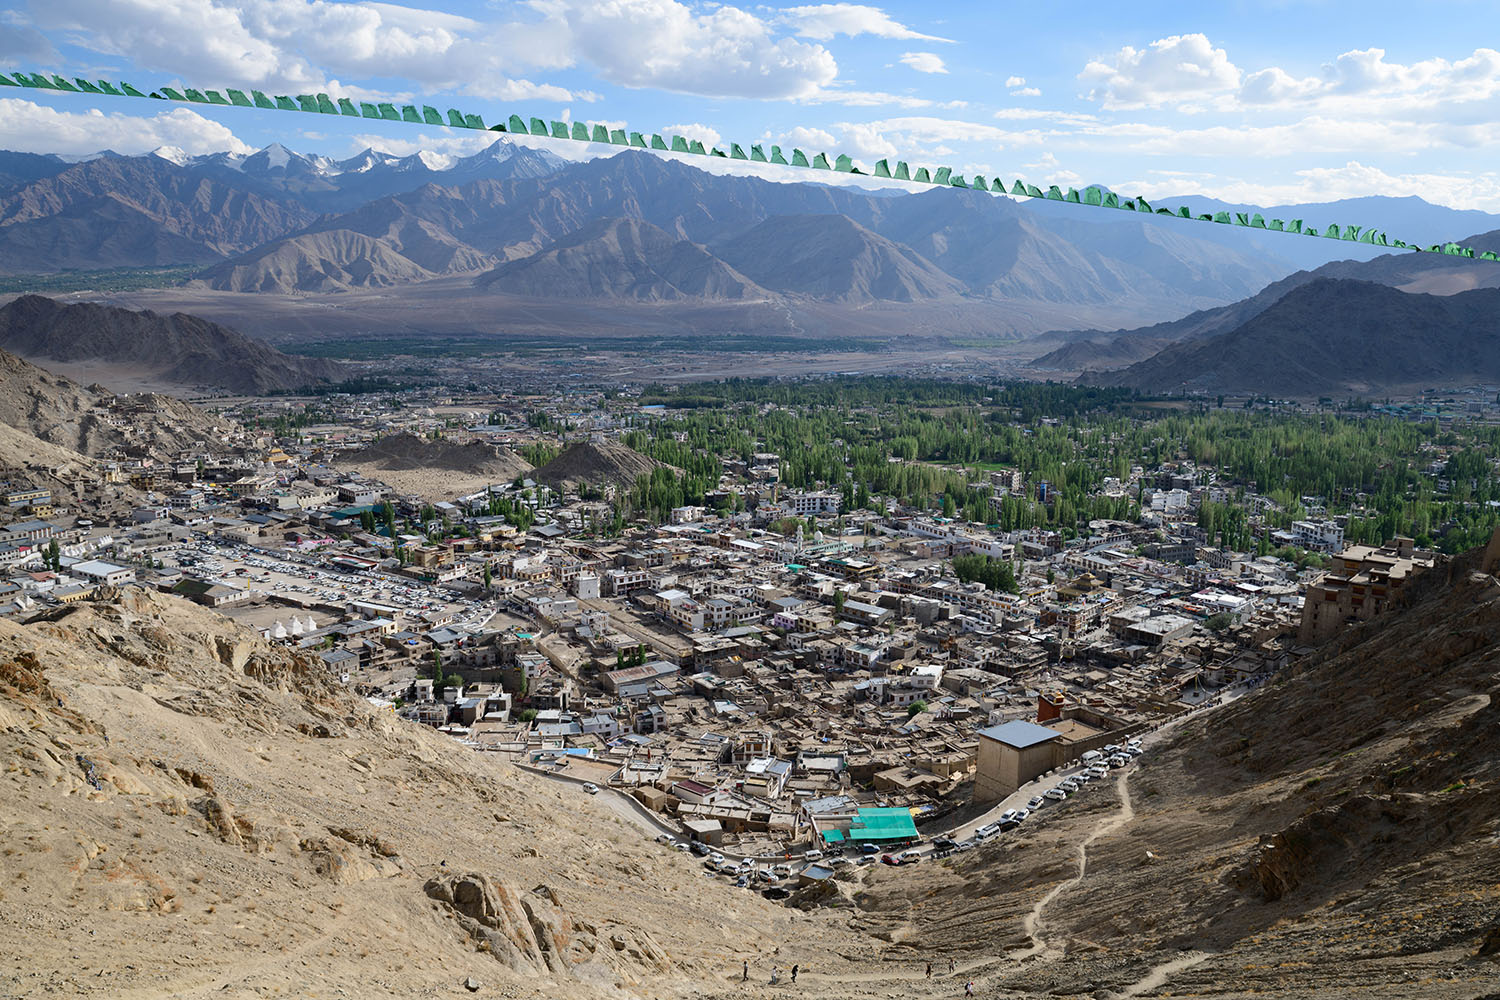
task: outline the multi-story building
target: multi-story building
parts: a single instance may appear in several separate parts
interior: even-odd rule
[[[1370,620],[1388,610],[1411,578],[1435,565],[1439,557],[1435,552],[1415,549],[1413,539],[1398,536],[1385,546],[1377,548],[1363,545],[1350,546],[1334,557],[1329,572],[1309,586],[1305,595],[1299,640],[1305,643],[1321,642],[1334,635],[1350,622]]]

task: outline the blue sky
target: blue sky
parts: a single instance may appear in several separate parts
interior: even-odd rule
[[[1371,2],[1079,3],[1054,16],[1047,7],[968,2],[857,4],[726,4],[672,0],[484,0],[405,4],[319,0],[15,0],[0,16],[0,65],[127,81],[141,88],[178,84],[426,102],[502,119],[511,113],[624,125],[643,132],[674,130],[709,141],[777,142],[814,151],[847,152],[867,164],[883,156],[1040,183],[1100,184],[1149,197],[1198,193],[1262,204],[1318,201],[1369,194],[1419,194],[1436,203],[1500,212],[1500,50],[1500,9],[1490,0],[1449,0],[1441,5]],[[485,138],[456,131],[251,111],[152,106],[138,101],[44,95],[6,88],[0,95],[0,148],[80,154],[107,147],[132,154],[168,144],[194,153],[257,148],[278,140],[295,149],[346,157],[369,145],[396,153],[473,151]]]

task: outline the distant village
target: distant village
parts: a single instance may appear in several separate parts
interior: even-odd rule
[[[1218,486],[1214,470],[1176,461],[1106,481],[1105,490],[1142,499],[1140,522],[1094,521],[1079,539],[1037,529],[1008,532],[875,498],[874,509],[847,510],[839,492],[783,488],[777,453],[726,463],[719,496],[673,510],[667,524],[632,521],[616,534],[601,531],[627,481],[544,481],[523,475],[445,495],[404,491],[375,473],[350,471],[347,456],[391,435],[518,449],[547,440],[584,450],[617,442],[624,418],[649,421],[653,411],[613,392],[475,400],[435,392],[385,407],[359,396],[323,400],[324,423],[266,422],[294,401],[257,401],[224,439],[170,456],[136,448],[78,469],[27,467],[0,472],[0,615],[26,618],[118,586],[153,587],[212,608],[313,657],[374,704],[483,752],[625,791],[683,835],[748,852],[857,839],[861,826],[898,813],[897,840],[1001,798],[1037,775],[1209,702],[1230,686],[1267,678],[1305,646],[1385,610],[1409,582],[1443,558],[1399,537],[1384,546],[1345,545],[1342,525],[1315,496],[1301,498],[1308,518],[1275,533],[1274,544],[1326,555],[1323,567],[1209,546],[1196,516],[1202,502],[1242,504],[1252,517],[1269,499]],[[959,580],[952,560],[980,554],[1015,568],[1013,589]],[[1003,469],[986,474],[990,495],[1044,497],[1049,485]],[[538,431],[526,417],[540,411],[565,431]]]

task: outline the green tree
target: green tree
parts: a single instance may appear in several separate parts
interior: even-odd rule
[[[907,713],[909,718],[913,718],[918,714],[926,711],[928,707],[928,703],[924,700],[919,700],[909,704]]]

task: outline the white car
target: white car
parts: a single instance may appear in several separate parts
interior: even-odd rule
[[[804,858],[809,861],[815,861],[820,860],[823,856],[823,851],[815,849],[806,852]]]
[[[1028,802],[1027,806],[1028,810],[1034,810],[1041,807],[1045,801],[1044,797],[1042,795],[1038,795],[1031,798]]]
[[[599,786],[591,782],[584,782],[581,788],[586,792],[591,795],[597,794],[600,791]]]
[[[1054,801],[1064,801],[1068,796],[1068,792],[1060,787],[1055,787],[1044,793],[1044,798]]]

